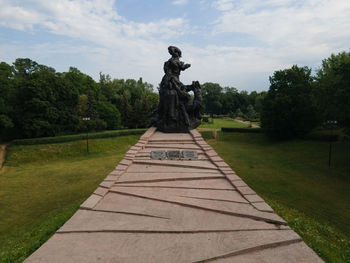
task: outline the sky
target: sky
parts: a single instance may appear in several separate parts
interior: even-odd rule
[[[4,0],[0,0],[0,60],[12,65],[16,58],[29,58],[41,64],[53,67],[59,72],[68,71],[70,66],[74,67],[98,80],[100,72],[108,74],[113,78],[142,78],[156,87],[163,76],[163,64],[170,56],[167,50],[168,45],[174,45],[182,49],[182,60],[192,66],[181,74],[181,81],[185,84],[190,84],[194,79],[203,82],[215,82],[223,86],[235,87],[239,90],[256,91],[269,90],[269,77],[277,70],[288,68],[295,64],[310,67],[315,71],[320,67],[323,59],[343,51],[349,51],[350,44],[350,0],[170,0]]]

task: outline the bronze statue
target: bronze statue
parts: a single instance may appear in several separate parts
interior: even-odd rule
[[[193,81],[191,85],[185,85],[179,80],[180,73],[190,67],[192,65],[180,61],[181,54],[181,50],[174,46],[169,46],[168,50],[172,57],[164,63],[164,72],[165,74],[161,81],[159,93],[160,97],[160,101],[158,109],[158,118],[156,122],[156,125],[160,131],[167,132],[186,132],[199,126],[200,125],[202,116],[200,112],[202,107],[201,87],[198,81]],[[191,97],[189,92],[193,90],[194,96],[192,103],[190,103]]]

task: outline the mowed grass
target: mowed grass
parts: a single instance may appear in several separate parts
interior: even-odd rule
[[[307,243],[311,247],[327,262],[350,262],[350,141],[337,142],[333,144],[332,167],[328,168],[328,154],[329,144],[325,142],[297,140],[283,142],[271,141],[262,134],[234,133],[225,133],[221,132],[216,139],[208,139],[208,142],[242,179],[271,205]]]
[[[86,141],[77,141],[65,143],[19,146],[10,146],[8,150],[5,164],[0,174],[0,262],[21,262],[43,243],[68,219],[72,216],[82,202],[96,189],[98,185],[114,168],[123,157],[126,151],[137,142],[139,135],[131,135],[112,138],[89,140],[90,154],[86,153]]]
[[[198,128],[199,130],[216,129],[220,130],[222,127],[231,128],[248,128],[249,126],[249,125],[242,123],[236,121],[230,118],[214,118],[213,121],[213,123],[207,123],[202,121],[202,123]],[[210,121],[213,119],[209,118]]]

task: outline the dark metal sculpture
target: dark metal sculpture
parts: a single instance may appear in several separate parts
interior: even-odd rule
[[[185,70],[191,66],[190,64],[186,64],[180,60],[181,54],[181,50],[174,46],[169,46],[168,50],[172,57],[164,63],[164,70],[165,74],[161,81],[159,93],[160,99],[158,110],[158,117],[156,123],[158,130],[165,132],[186,132],[199,126],[201,122],[202,114],[201,116],[202,101],[201,88],[198,81],[193,81],[191,85],[185,85],[179,80],[180,72]],[[192,103],[189,92],[193,90],[194,96]]]

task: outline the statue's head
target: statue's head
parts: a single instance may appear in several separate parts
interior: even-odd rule
[[[178,48],[174,46],[170,46],[168,47],[168,51],[172,56],[173,57],[181,57],[181,50]]]

